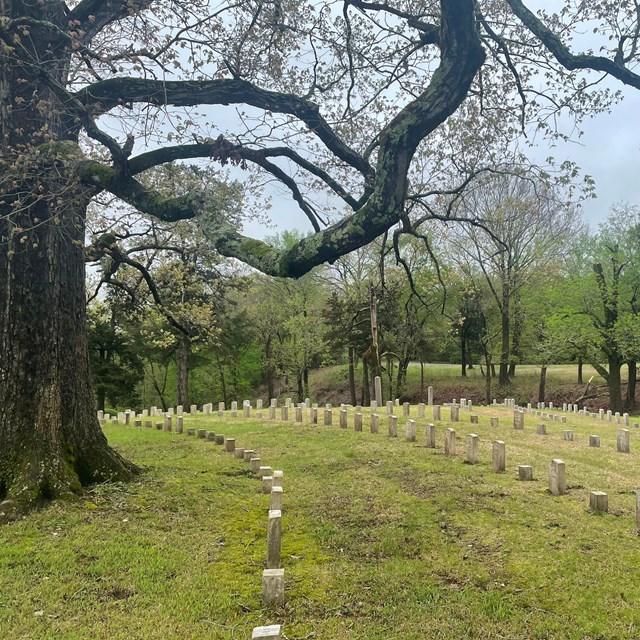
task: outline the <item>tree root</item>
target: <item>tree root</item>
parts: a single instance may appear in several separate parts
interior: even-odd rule
[[[102,482],[129,481],[141,470],[126,460],[107,445],[97,443],[82,454],[48,450],[30,451],[20,456],[0,460],[0,524],[12,521],[23,517],[32,511],[41,508],[54,500],[77,500],[82,493],[83,487]]]

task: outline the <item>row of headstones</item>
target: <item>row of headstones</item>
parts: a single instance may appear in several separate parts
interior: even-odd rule
[[[262,460],[253,449],[236,448],[236,440],[202,429],[189,428],[187,432],[189,437],[197,434],[199,438],[225,445],[226,450],[250,465],[251,470],[261,481],[261,491],[270,495],[270,502],[268,514],[266,566],[262,574],[262,601],[265,606],[284,605],[285,582],[284,571],[281,565],[283,485],[283,472],[261,464]],[[279,624],[266,627],[255,627],[252,638],[280,638],[281,630]]]
[[[610,410],[599,409],[598,413],[590,412],[586,406],[579,412],[577,404],[570,404],[564,403],[561,410],[559,406],[557,409],[566,412],[580,413],[585,417],[589,417],[618,424],[630,425],[630,417],[628,413],[613,412]],[[554,414],[545,414],[541,412],[546,409],[554,411],[554,402],[546,403],[542,402],[537,404],[537,410],[534,410],[531,403],[527,404],[526,412],[551,419],[558,419],[558,416]],[[515,409],[525,412],[525,408],[512,404],[508,404],[506,399],[502,406],[511,406]],[[634,428],[640,428],[640,423],[633,423]],[[497,405],[495,398],[494,405]]]
[[[108,413],[104,413],[101,409],[96,413],[101,426],[104,426],[107,422],[118,423],[129,425],[132,419],[138,422],[150,417],[168,417],[170,418],[174,416],[174,412],[173,408],[169,408],[167,412],[159,411],[157,407],[151,407],[150,411],[146,409],[137,414],[132,410],[128,409],[123,412],[118,412],[117,416],[112,416]],[[182,419],[184,413],[179,406],[180,411],[175,412],[176,417]],[[197,409],[194,404],[192,408],[191,415],[197,414]],[[147,426],[151,426],[151,422],[147,421]],[[141,424],[136,425],[141,427]]]
[[[553,459],[550,464],[549,471],[549,491],[554,495],[562,495],[566,493],[565,464],[561,459]],[[504,441],[498,440],[492,444],[492,468],[495,473],[504,473],[506,469],[506,445]],[[472,433],[467,436],[465,462],[469,464],[477,464],[479,460],[479,443],[480,439],[477,434]],[[452,428],[446,428],[444,435],[444,455],[449,456],[456,456],[456,431]],[[518,465],[518,476],[520,481],[533,481],[533,468],[529,465]],[[426,448],[436,448],[436,432],[435,425],[429,424],[426,428]]]
[[[283,487],[283,472],[279,470],[274,470],[269,466],[263,466],[261,459],[254,450],[237,447],[235,438],[226,438],[222,435],[202,429],[188,428],[187,433],[189,437],[197,434],[199,438],[225,445],[226,450],[250,465],[252,471],[261,481],[261,491],[270,495],[270,501],[268,514],[267,535],[266,567],[262,574],[262,601],[265,606],[277,605],[281,607],[284,603],[285,584],[284,571],[281,564]],[[252,638],[258,638],[276,640],[281,639],[281,625],[272,625],[253,628]]]
[[[280,408],[280,419],[284,421],[289,421],[291,415],[295,416],[295,422],[303,422],[303,411],[308,408],[304,403],[300,403],[296,406],[286,404]],[[309,408],[312,423],[317,423],[320,409],[317,404],[313,404]],[[386,409],[389,416],[393,415],[394,408],[400,406],[399,399],[394,402],[388,400]],[[325,420],[331,420],[333,409],[332,404],[326,404],[324,409],[325,415]],[[247,418],[251,417],[251,404],[246,400],[243,409],[243,416]],[[270,420],[276,420],[277,408],[273,403],[269,408],[268,416]],[[420,403],[418,406],[418,418],[426,418],[425,414],[426,404]],[[409,416],[411,411],[411,406],[408,402],[402,405],[404,416]],[[380,416],[376,413],[378,408],[376,402],[372,400],[371,407],[371,415]],[[237,417],[237,404],[232,402],[231,417]],[[352,405],[341,404],[340,407],[340,412],[345,412],[344,416]],[[435,419],[440,419],[440,405],[434,405],[433,410],[437,416]],[[356,416],[362,417],[362,406],[355,406]],[[256,419],[262,419],[263,415],[262,411],[256,411],[255,415]],[[225,415],[222,407],[219,411],[221,416]],[[293,407],[293,414],[289,411]],[[460,407],[456,407],[454,411]]]
[[[554,495],[566,495],[566,467],[565,462],[559,459],[552,459],[549,466],[548,480],[549,484],[549,492]],[[506,472],[506,447],[504,441],[495,441],[492,448],[492,463],[493,471],[497,473]],[[591,491],[589,498],[589,509],[595,513],[608,513],[608,495],[601,491]],[[475,434],[469,434],[467,437],[465,461],[470,464],[478,463],[479,437]],[[445,433],[445,455],[455,455],[455,430],[447,429]],[[520,481],[534,481],[533,470],[530,465],[518,465],[518,477]],[[640,488],[636,488],[636,528],[640,532]],[[435,446],[435,434],[432,434],[433,446]],[[619,438],[618,451],[625,451],[620,448],[620,435]],[[427,434],[427,446],[429,446],[429,434]],[[628,438],[626,444],[626,452],[628,452]]]
[[[261,488],[264,493],[270,494],[270,505],[268,515],[267,542],[267,569],[263,570],[262,581],[262,600],[265,605],[284,605],[284,569],[280,568],[281,560],[281,551],[282,529],[281,524],[283,496],[283,472],[261,464],[261,459],[256,455],[254,450],[236,447],[236,438],[225,438],[224,435],[202,429],[188,428],[187,436],[194,436],[224,446],[226,451],[235,455],[235,457],[249,463],[253,472],[261,479]],[[251,638],[267,640],[278,640],[282,637],[280,624],[260,627],[255,627]],[[159,424],[167,431],[171,431],[172,415],[164,415],[164,423]],[[183,421],[182,415],[177,415],[177,433],[182,433]],[[141,426],[141,421],[136,420],[136,426]]]
[[[155,424],[156,430],[163,430],[171,433],[173,429],[173,416],[166,413],[163,417],[163,422],[159,422],[155,423],[151,420],[134,419],[134,427],[142,427],[143,425],[148,428],[152,428]],[[184,417],[181,415],[176,417],[175,432],[179,434],[183,434],[184,424]],[[130,425],[131,421],[128,419],[122,421],[123,424]],[[104,418],[100,420],[101,425],[104,425]],[[113,419],[112,422],[118,422],[118,419]]]
[[[263,570],[263,604],[282,604],[284,600],[284,569],[280,568],[282,488],[281,484],[282,473],[277,471],[270,475],[271,467],[260,467],[260,459],[254,456],[252,450],[236,449],[236,455],[251,463],[253,471],[261,477],[263,491],[271,493],[267,539],[267,569]],[[549,489],[552,494],[559,495],[566,493],[565,470],[564,461],[551,460],[549,472]],[[492,465],[495,472],[505,472],[506,461],[504,441],[496,441],[493,446]],[[201,429],[197,431],[199,437],[226,445],[227,451],[234,452],[235,440]],[[602,492],[590,492],[590,507],[593,511],[604,512],[608,510],[608,496]],[[281,629],[278,624],[265,627],[256,627],[251,638],[281,638]],[[467,436],[467,463],[477,463],[479,438],[475,433]],[[455,429],[447,429],[445,433],[445,455],[455,455]],[[533,480],[532,468],[527,465],[519,465],[519,480]],[[429,423],[426,430],[427,447],[435,447],[435,425]],[[407,441],[415,441],[415,421],[409,420],[406,427]],[[397,436],[397,416],[389,415],[389,434]],[[340,409],[340,426],[346,428],[347,410]],[[378,416],[374,413],[372,417],[372,432],[377,432]],[[452,421],[458,419],[458,408],[454,403],[451,410]],[[331,425],[331,409],[325,409],[325,424]],[[637,492],[638,513],[637,520],[640,529],[640,488]],[[164,429],[171,431],[171,418],[165,415]],[[599,446],[598,436],[591,436],[590,446]],[[354,427],[358,431],[358,415],[360,415],[360,430],[362,429],[361,414],[355,414]],[[424,417],[424,404],[418,407],[420,417]],[[409,415],[410,406],[404,403],[404,415]],[[440,406],[435,411],[434,419],[440,419]],[[622,430],[619,435],[619,450],[625,450],[620,448],[620,434],[626,431],[628,451],[628,430]],[[572,439],[572,432],[565,432],[565,439]],[[179,415],[178,428],[181,434],[182,419]],[[188,429],[189,435],[195,435],[196,429]],[[471,421],[477,423],[477,416],[471,416]],[[492,424],[497,424],[497,418],[491,418]],[[592,444],[592,438],[597,438],[598,444]],[[315,411],[315,419],[317,423],[317,406]],[[244,407],[250,404],[245,400]],[[372,411],[376,409],[372,402]],[[514,427],[516,417],[514,413]]]
[[[618,433],[617,447],[618,451],[626,453],[630,452],[630,445],[629,430],[623,429]],[[392,413],[393,406],[390,401],[387,406],[389,423],[389,435],[393,437],[397,436],[397,417]],[[514,412],[514,429],[523,430],[525,413],[519,409]],[[362,431],[363,423],[363,415],[360,411],[354,414],[354,431]],[[372,433],[379,433],[379,417],[376,413],[372,413],[370,421],[370,428]],[[410,420],[407,424],[407,441],[415,441],[415,421]],[[348,428],[348,409],[340,409],[339,423],[341,428]],[[459,421],[459,407],[456,403],[450,406],[450,421],[454,422]],[[332,425],[333,410],[329,408],[324,408],[324,426]],[[318,424],[318,407],[312,406],[310,416],[311,423]],[[600,447],[600,436],[592,435],[589,440],[589,445],[593,447]],[[303,418],[302,407],[298,406],[295,410],[295,422],[302,422]],[[441,420],[440,405],[434,405],[433,410],[433,420]],[[285,404],[281,409],[281,419],[288,422],[289,416],[288,408]],[[418,418],[425,418],[425,405],[421,402],[418,406]],[[537,427],[537,434],[546,435],[546,425],[540,423]],[[403,403],[403,416],[410,416],[410,403]],[[573,441],[573,431],[565,430],[564,439],[568,441]],[[479,416],[471,414],[470,418],[471,424],[478,424]],[[498,426],[498,418],[490,418],[491,426]],[[271,406],[270,418],[275,420],[275,407]],[[566,422],[566,417],[561,416],[562,422]]]
[[[157,406],[152,406],[149,410],[145,409],[139,415],[129,409],[120,413],[111,420],[127,424],[129,424],[131,417],[138,419],[167,415],[174,416],[174,408],[170,406],[166,412],[160,411]],[[252,402],[246,399],[243,403],[243,414],[248,418],[252,407]],[[207,415],[213,414],[213,402],[202,405],[202,414]],[[296,407],[309,409],[313,406],[317,408],[317,404],[312,405],[310,398],[306,398],[304,403],[299,403]],[[111,418],[110,414],[98,410],[98,420],[107,422]],[[428,394],[428,400],[427,405],[433,405],[433,387],[429,386],[427,390]],[[182,404],[175,407],[175,415],[182,416],[186,413]],[[256,411],[263,411],[263,400],[258,398],[255,402]],[[192,415],[198,415],[198,405],[190,405],[188,413]],[[286,398],[283,406],[289,409],[295,406],[291,398]],[[218,402],[218,414],[225,413],[225,402]],[[387,409],[394,406],[399,406],[400,401],[396,398],[395,402],[387,401]],[[231,412],[238,412],[238,401],[232,401],[231,406]],[[278,408],[278,400],[273,397],[270,402],[270,408]],[[370,403],[372,412],[377,411],[378,404],[375,400]],[[403,403],[405,408],[410,407],[409,403]],[[471,401],[468,406],[471,408]]]
[[[550,494],[563,496],[566,492],[566,483],[565,462],[559,459],[554,459],[550,461],[548,480]],[[504,441],[496,440],[492,447],[492,467],[495,473],[506,472],[506,446]],[[476,465],[479,460],[479,435],[470,433],[466,440],[466,453],[465,462]],[[590,493],[590,507],[592,511],[604,512],[608,510],[607,495],[603,492],[595,491]],[[444,454],[448,456],[456,456],[456,431],[452,428],[446,428],[444,440]],[[427,448],[436,448],[436,428],[434,423],[426,424],[425,435]],[[629,431],[623,428],[618,435],[618,451],[629,453]],[[518,465],[518,478],[522,481],[530,481],[534,480],[532,467],[528,465]],[[416,424],[414,420],[407,420],[405,434],[407,442],[416,442]],[[390,437],[397,437],[397,415],[388,415],[389,424],[388,428]],[[514,411],[514,428],[524,430],[524,411]],[[371,414],[370,428],[372,433],[379,433],[379,415]],[[354,431],[362,431],[362,413],[356,413],[354,417]],[[343,409],[340,413],[340,428],[347,428],[347,411]],[[458,405],[450,405],[452,421],[458,421]],[[325,409],[324,424],[328,426],[332,424],[330,409]],[[600,446],[599,436],[590,436],[590,446]],[[640,530],[640,489],[638,489],[638,502],[637,523]],[[564,439],[573,441],[573,431],[564,431]],[[538,433],[546,434],[546,425],[538,425]],[[471,423],[478,423],[478,415],[470,415]],[[498,426],[498,418],[491,417],[491,426]],[[317,423],[317,417],[312,410],[311,419]],[[440,420],[440,407],[437,405],[437,415]]]
[[[309,414],[311,424],[318,424],[321,410],[323,414],[323,424],[330,427],[333,423],[333,405],[327,404],[324,409],[320,409],[315,405],[311,407]],[[370,428],[372,433],[379,433],[380,416],[377,412],[377,407],[373,406],[370,416]],[[362,431],[364,414],[360,406],[355,406],[356,411],[354,415],[354,430]],[[387,408],[387,414],[390,430],[397,429],[397,417],[393,412],[393,403],[389,402]],[[343,405],[339,412],[339,423],[341,428],[348,428],[348,405]],[[460,420],[459,405],[449,405],[450,413],[450,421],[455,422]],[[441,405],[432,405],[432,420],[441,421]],[[290,416],[289,409],[286,405],[280,408],[280,420],[289,422]],[[303,407],[297,406],[294,415],[295,422],[302,423],[304,418]],[[426,419],[426,406],[423,402],[418,407],[418,419]],[[408,402],[403,404],[403,417],[409,417],[411,408]],[[270,407],[269,414],[269,419],[276,420],[276,412],[275,407]],[[478,423],[478,415],[471,415],[471,423]],[[497,426],[498,418],[491,418],[491,426]],[[261,420],[262,414],[257,412],[256,417]],[[249,417],[250,413],[245,413],[245,417]]]
[[[591,491],[589,499],[589,506],[591,511],[601,513],[608,512],[608,497],[606,493],[599,491]],[[554,476],[553,482],[558,483],[558,476],[564,485],[564,462],[554,459],[551,464],[549,477],[550,489],[552,493],[552,475]],[[628,429],[623,429],[618,432],[617,443],[617,452],[630,453],[630,433]],[[519,480],[533,480],[532,467],[525,465],[519,465]],[[524,412],[517,410],[514,413],[514,428],[518,430],[524,430]],[[640,532],[640,488],[636,488],[636,527]],[[589,447],[600,447],[600,436],[590,435],[589,440]],[[564,439],[568,441],[574,441],[573,431],[564,430]],[[537,425],[537,432],[546,436],[546,425]],[[496,463],[495,459],[496,453],[494,444],[494,470],[496,470]],[[504,458],[501,464],[504,468]],[[562,466],[555,464],[561,462]],[[561,492],[566,493],[566,489]]]
[[[548,480],[549,492],[554,495],[566,495],[566,463],[560,459],[552,459],[549,466]],[[498,440],[492,444],[492,467],[494,472],[501,473],[506,472],[506,446],[504,441]],[[477,464],[479,460],[479,435],[471,433],[467,437],[465,462],[469,464]],[[606,493],[594,490],[590,495],[590,509],[595,512],[608,512],[608,498]],[[456,431],[452,428],[446,428],[444,438],[444,455],[449,456],[456,456]],[[426,448],[436,448],[436,426],[431,423],[425,426]],[[534,481],[533,468],[529,465],[518,465],[518,477],[520,481]],[[621,430],[618,439],[618,451],[629,452],[629,430]],[[416,441],[415,421],[409,420],[406,426],[406,440],[412,442]],[[397,436],[397,416],[389,416],[389,436]],[[636,523],[640,531],[640,487],[636,491],[637,498]],[[591,436],[590,441],[590,446],[599,446],[599,440],[598,436]],[[565,430],[565,439],[573,441],[573,432]],[[498,418],[491,418],[492,424],[498,425]],[[597,444],[592,444],[591,438],[597,438]],[[477,416],[471,416],[473,423],[473,417],[477,420]]]
[[[630,453],[630,431],[627,429],[622,429],[618,431],[617,440],[617,451],[623,453]],[[513,424],[515,430],[524,430],[525,427],[524,420],[525,413],[517,409],[514,413]],[[589,435],[589,446],[599,448],[601,443],[599,435]],[[574,436],[573,431],[569,430],[565,430],[563,434],[564,441],[574,441]],[[546,424],[537,424],[537,433],[540,435],[547,435]]]
[[[153,406],[139,414],[129,410],[118,413],[117,418],[112,418],[113,422],[129,423],[132,416],[138,419],[160,416],[173,416],[174,408],[169,408],[166,413],[159,411],[157,407]],[[620,424],[621,419],[624,426],[629,426],[629,414],[614,413],[600,409],[598,414],[589,412],[585,406],[582,413],[587,416]],[[530,402],[526,408],[526,412],[550,419],[559,419],[556,414],[544,414],[539,411],[547,408],[552,411],[554,407],[553,402],[537,404],[538,411],[534,411]],[[294,405],[291,398],[285,398],[284,408],[288,409],[293,408],[317,408],[317,404],[312,405],[310,399],[306,398],[304,403]],[[492,401],[495,406],[504,406],[524,411],[523,407],[516,405],[514,398],[505,398],[503,403],[498,404],[496,398]],[[461,398],[459,402],[454,398],[450,406],[457,406],[462,409],[471,410],[473,405],[469,399]],[[243,417],[250,417],[252,403],[246,399],[243,403]],[[270,419],[276,419],[274,410],[278,405],[277,399],[271,399],[270,406]],[[393,406],[399,406],[399,398],[394,401],[386,401],[387,413],[393,413]],[[562,411],[569,411],[578,412],[578,404],[571,405],[564,403],[562,407]],[[98,411],[98,418],[102,424],[110,420],[111,415]],[[213,411],[213,403],[203,405],[203,415],[211,415]],[[235,401],[231,403],[231,417],[237,417],[238,403]],[[428,386],[428,405],[433,406],[433,388]],[[226,409],[224,402],[219,402],[218,407],[218,415],[223,416]],[[263,400],[258,398],[255,402],[256,411],[260,412],[263,408]],[[175,412],[176,416],[181,416],[185,413],[182,405],[177,405]],[[409,415],[410,409],[410,403],[403,403],[403,412],[405,416]],[[195,416],[198,412],[197,405],[191,405],[188,413]],[[371,411],[376,413],[379,405],[374,399],[371,403]],[[419,403],[419,413],[423,413],[424,403]],[[355,410],[360,411],[361,407],[357,406]],[[258,413],[257,418],[261,419],[262,415]],[[332,408],[328,403],[325,408]],[[342,408],[351,405],[341,405]],[[637,422],[634,427],[640,426]]]

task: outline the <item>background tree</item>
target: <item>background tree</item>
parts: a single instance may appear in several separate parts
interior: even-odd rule
[[[370,314],[370,294],[372,284],[378,282],[377,274],[378,266],[375,257],[377,253],[374,245],[368,245],[342,257],[318,271],[317,276],[330,294],[324,312],[326,328],[325,339],[334,354],[347,352],[348,370],[348,380],[351,404],[355,406],[358,402],[356,379],[356,367],[371,345]],[[360,403],[363,403],[364,386],[368,384],[368,380],[362,380]]]
[[[571,249],[575,255],[570,259],[564,282],[555,290],[556,310],[553,320],[554,330],[558,340],[573,348],[576,344],[584,348],[585,357],[605,380],[608,390],[611,411],[621,411],[623,407],[623,392],[622,367],[626,363],[629,376],[624,404],[633,406],[635,399],[635,369],[638,350],[635,330],[638,326],[637,300],[638,286],[640,213],[637,207],[619,206],[613,209],[609,217],[594,234],[580,238]],[[603,395],[592,388],[581,400],[585,400]]]
[[[144,365],[127,333],[118,325],[115,313],[106,304],[94,304],[88,311],[88,322],[89,352],[91,360],[91,368],[98,409],[105,411],[107,399],[114,407],[122,405],[136,406],[140,400],[137,387],[143,373]]]
[[[501,329],[501,346],[499,384],[506,385],[514,374],[516,363],[522,356],[521,346],[524,321],[522,306],[523,291],[538,268],[544,267],[556,256],[558,251],[579,228],[579,216],[571,204],[559,199],[559,194],[531,176],[501,175],[494,176],[462,196],[458,205],[459,217],[473,220],[482,224],[460,224],[455,242],[468,276],[484,279],[500,313]]]

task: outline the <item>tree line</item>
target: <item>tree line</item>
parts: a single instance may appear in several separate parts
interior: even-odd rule
[[[589,362],[605,380],[606,390],[592,383],[578,397],[580,404],[596,398],[616,411],[635,407],[638,315],[640,208],[628,205],[616,206],[594,232],[588,229],[567,193],[531,175],[510,173],[491,176],[456,200],[453,220],[427,226],[421,234],[385,237],[294,280],[265,276],[228,261],[206,248],[183,222],[154,229],[154,243],[144,233],[120,234],[117,223],[110,226],[113,244],[101,253],[99,283],[107,286],[103,295],[94,295],[89,306],[91,356],[99,407],[158,403],[162,406],[230,400],[262,391],[268,398],[287,393],[300,401],[309,396],[309,372],[333,364],[347,364],[348,377],[343,383],[353,405],[369,403],[374,373],[381,371],[387,398],[406,394],[408,368],[413,361],[422,367],[420,394],[424,398],[424,367],[427,362],[458,362],[462,378],[470,367],[479,367],[486,381],[485,400],[507,392],[521,362],[540,365],[539,401],[545,401],[546,366],[555,363],[576,363],[578,384],[583,384],[582,365]],[[284,250],[304,237],[300,232],[285,231],[268,239]],[[375,314],[377,339],[372,336],[372,310]],[[231,204],[239,198],[230,185]]]

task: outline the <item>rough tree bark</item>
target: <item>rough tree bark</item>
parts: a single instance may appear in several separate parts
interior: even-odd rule
[[[25,243],[8,226],[7,219],[0,216],[0,234],[8,240],[7,249],[0,251],[0,300],[12,310],[3,314],[0,329],[0,495],[0,519],[9,519],[47,499],[69,496],[90,483],[115,479],[131,479],[134,468],[110,448],[98,424],[90,373],[86,338],[84,266],[82,212],[77,209],[57,210],[45,204],[31,208],[23,214],[44,221]]]
[[[42,65],[52,78],[64,83],[70,52],[65,45],[36,33],[26,42],[24,58],[18,63],[7,58],[8,48],[0,49],[0,190],[0,521],[11,519],[49,499],[67,497],[78,493],[83,485],[100,481],[131,478],[137,469],[109,447],[98,423],[89,367],[85,309],[85,274],[84,237],[87,192],[64,169],[70,145],[49,143],[51,139],[76,142],[79,128],[63,109],[56,109],[57,99],[42,80],[42,71],[28,62],[31,56],[49,62]],[[29,17],[66,25],[63,2],[28,3],[14,0],[1,4],[3,18]]]

